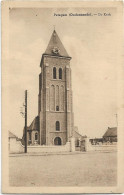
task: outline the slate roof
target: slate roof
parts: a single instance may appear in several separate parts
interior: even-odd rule
[[[59,56],[68,57],[69,57],[69,56],[62,43],[60,39],[55,30],[53,32],[50,40],[46,50],[44,54],[56,56],[55,55]],[[52,52],[53,48],[58,48],[59,50],[59,54],[56,54]]]
[[[105,137],[110,137],[117,136],[117,127],[111,127],[113,128],[108,127],[108,128],[104,135],[102,136]]]
[[[35,118],[32,122],[30,126],[27,127],[27,130],[39,130],[39,116],[35,117]]]

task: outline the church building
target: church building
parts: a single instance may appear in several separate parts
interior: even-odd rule
[[[54,30],[46,50],[43,54],[40,62],[41,72],[39,75],[39,83],[38,106],[38,114],[33,121],[30,126],[27,127],[27,141],[28,145],[38,144],[41,145],[65,145],[70,139],[73,135],[74,125],[72,99],[71,71],[70,63],[71,59],[64,47],[62,43],[55,30]],[[23,136],[24,139],[24,133]]]

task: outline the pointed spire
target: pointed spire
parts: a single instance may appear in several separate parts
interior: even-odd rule
[[[53,32],[50,40],[46,50],[44,54],[55,56],[56,54],[56,56],[60,56],[69,57],[69,56],[64,47],[55,30],[55,28]]]

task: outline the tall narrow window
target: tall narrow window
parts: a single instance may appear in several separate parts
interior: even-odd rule
[[[56,131],[60,131],[60,122],[58,121],[56,121]]]
[[[57,84],[56,89],[56,108],[60,107],[59,106],[59,86]],[[56,111],[60,111],[58,110],[56,109]]]
[[[53,84],[50,88],[50,107],[51,111],[54,111],[55,109],[55,86]]]
[[[38,140],[38,133],[35,133],[35,140]]]
[[[60,88],[60,95],[61,93],[60,98],[60,110],[63,111],[64,111],[64,99],[65,95],[64,91],[64,87],[63,84]]]
[[[59,68],[59,79],[62,79],[62,68]]]
[[[53,79],[56,79],[56,68],[54,66],[53,71]]]

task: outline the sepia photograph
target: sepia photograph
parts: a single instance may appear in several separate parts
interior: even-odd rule
[[[123,132],[123,104],[124,97],[123,86],[124,82],[122,64],[123,47],[122,40],[122,6],[121,2],[71,2],[67,1],[63,2],[30,2],[4,1],[2,5],[2,19],[6,18],[2,25],[3,32],[2,45],[2,126],[2,176],[3,180],[2,185],[4,193],[79,193],[88,193],[93,192],[100,193],[122,193],[124,182],[122,174],[124,169],[121,163],[124,158],[122,153],[124,133]]]

